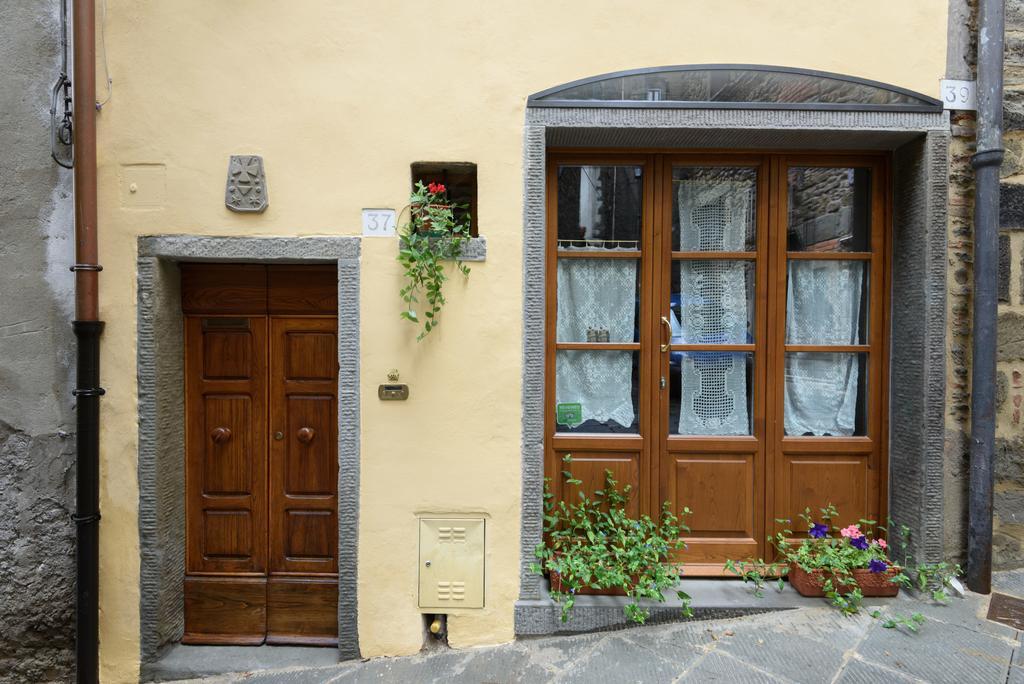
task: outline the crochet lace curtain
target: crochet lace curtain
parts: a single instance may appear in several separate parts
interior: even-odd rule
[[[849,345],[858,343],[863,278],[865,266],[864,262],[822,261],[802,261],[790,261],[788,272],[786,341],[791,344],[826,344]],[[858,355],[850,353],[790,353],[785,356],[785,432],[790,435],[816,435],[849,436],[854,434],[859,383]]]
[[[681,400],[678,434],[721,435],[750,435],[747,395],[746,354],[722,352],[688,352],[681,356]],[[681,342],[687,344],[746,343],[748,339],[748,318],[745,262],[712,260],[680,261]],[[750,182],[723,180],[694,180],[678,181],[678,198],[681,250],[686,251],[743,251],[749,223],[753,221],[754,184]]]

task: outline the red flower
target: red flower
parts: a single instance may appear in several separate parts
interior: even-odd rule
[[[430,193],[437,194],[443,193],[446,191],[446,187],[442,184],[432,182],[428,186],[428,190]]]

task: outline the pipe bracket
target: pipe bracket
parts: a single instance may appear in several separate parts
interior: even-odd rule
[[[73,514],[70,516],[77,526],[101,521],[101,514],[97,512],[93,514],[81,515]]]
[[[103,270],[103,266],[98,264],[75,264],[68,268],[71,272],[84,271],[90,271],[99,272]]]
[[[971,166],[976,169],[987,166],[1000,166],[1004,157],[1004,149],[1000,147],[979,151],[971,156]]]
[[[77,397],[80,396],[86,397],[101,396],[105,395],[105,388],[77,388],[72,391],[72,395]]]

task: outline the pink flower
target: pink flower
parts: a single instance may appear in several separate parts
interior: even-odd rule
[[[863,533],[859,529],[859,525],[851,525],[841,530],[841,535],[852,539],[856,539],[862,537]]]
[[[883,539],[877,539],[876,542],[880,548],[885,549],[888,547],[887,542]]]

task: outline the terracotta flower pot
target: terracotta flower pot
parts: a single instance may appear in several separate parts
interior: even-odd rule
[[[420,222],[417,228],[417,232],[423,234],[427,234],[432,237],[439,237],[443,235],[445,231],[432,229],[432,221],[425,209],[428,208],[438,210],[452,210],[454,205],[431,204],[429,205],[413,205],[410,210],[414,216],[419,217]]]
[[[899,591],[899,585],[889,581],[899,573],[899,568],[891,567],[884,572],[873,573],[866,569],[856,569],[852,571],[853,584],[841,585],[837,587],[841,592],[851,591],[856,586],[860,588],[864,597],[889,597],[896,596]],[[797,564],[791,564],[788,575],[790,583],[802,596],[813,597],[823,597],[825,594],[823,586],[826,579],[826,572],[819,570],[809,573],[805,571]]]

